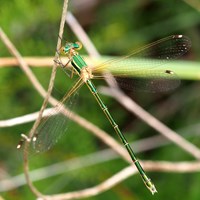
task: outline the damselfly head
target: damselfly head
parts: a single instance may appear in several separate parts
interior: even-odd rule
[[[82,48],[82,44],[80,42],[70,43],[67,42],[65,46],[61,47],[60,52],[62,54],[69,54],[73,51],[76,50],[74,51],[79,50]]]

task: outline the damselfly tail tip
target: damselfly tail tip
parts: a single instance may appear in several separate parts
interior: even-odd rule
[[[144,182],[146,186],[152,194],[153,196],[155,192],[156,194],[157,192],[157,191],[154,184],[152,183],[151,179],[150,179],[145,175],[147,174],[143,174],[142,177]]]
[[[150,181],[150,183],[149,181],[146,185],[148,189],[149,189],[153,196],[156,192],[157,194],[157,191],[154,184]]]
[[[149,188],[152,194],[153,196],[155,192],[156,194],[157,192],[157,191],[153,183],[151,187],[152,188]]]

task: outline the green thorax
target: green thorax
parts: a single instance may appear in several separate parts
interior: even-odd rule
[[[72,58],[72,59],[71,63],[74,69],[80,74],[81,70],[83,70],[81,69],[87,66],[87,65],[83,59],[78,53],[77,55],[73,55]]]

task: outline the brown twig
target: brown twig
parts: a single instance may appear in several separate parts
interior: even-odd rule
[[[30,171],[29,175],[30,175],[32,182],[40,180],[64,173],[68,173],[72,170],[76,170],[81,169],[85,167],[92,167],[92,165],[95,165],[118,158],[120,157],[111,149],[107,149],[88,154],[77,158],[73,158],[69,160],[62,162],[57,163],[43,167]],[[154,136],[136,141],[129,145],[136,147],[136,153],[141,152],[143,152],[158,148],[162,146],[170,144],[170,142],[168,141],[163,137],[159,135],[158,136]],[[8,178],[0,181],[0,192],[3,192],[14,189],[25,184],[24,180],[24,176],[22,174],[14,177]],[[199,128],[199,124],[198,124],[193,127],[190,127],[190,130],[198,129]]]
[[[30,80],[32,82],[34,82],[34,86],[38,91],[39,93],[44,94],[45,94],[45,90],[43,88],[39,83],[36,78],[32,73],[32,72],[29,68],[25,61],[24,61],[22,57],[15,47],[8,38],[5,34],[1,28],[0,29],[0,35],[1,39],[4,43],[12,55],[16,58],[18,62],[21,67],[21,68]],[[33,193],[37,195],[37,196],[41,196],[42,194],[34,187],[29,179],[28,175],[27,175],[26,171],[28,171],[28,163],[27,156],[28,155],[24,154],[24,161],[25,159],[24,165],[25,177],[26,175],[27,182],[31,189]],[[28,144],[28,142],[25,142],[25,149],[27,148]]]
[[[27,57],[25,58],[25,57],[23,58],[26,63],[30,66],[37,67],[52,67],[53,63],[53,57]],[[9,57],[4,57],[6,58],[0,58],[0,68],[5,67],[11,67],[15,66],[18,67],[19,63],[17,59],[12,57],[13,58]]]
[[[4,33],[2,29],[0,29],[1,40],[2,39],[12,55],[14,55],[22,69],[29,78],[33,84],[42,96],[45,96],[45,98],[39,113],[38,117],[33,126],[29,134],[30,139],[33,135],[41,120],[43,111],[44,111],[48,102],[49,97],[51,93],[53,86],[56,73],[56,69],[57,67],[56,63],[54,63],[51,76],[47,93],[45,91],[38,81],[29,68],[27,64],[23,59],[22,57],[13,44],[12,44]],[[36,189],[32,183],[28,174],[29,170],[28,159],[28,153],[27,148],[28,150],[29,142],[25,140],[24,149],[24,157],[23,155],[24,161],[24,171],[27,182],[27,183],[32,191],[36,196],[42,196],[42,194]],[[63,6],[63,11],[61,19],[59,34],[57,45],[56,49],[59,49],[61,45],[61,41],[60,37],[62,37],[65,21],[66,11],[67,13],[68,0],[65,0]],[[55,59],[56,60],[59,56],[56,50]]]
[[[78,191],[73,192],[69,192],[65,194],[61,194],[49,196],[45,196],[44,200],[60,200],[77,199],[89,197],[94,196],[108,190],[124,180],[125,180],[136,173],[137,173],[137,170],[130,165],[106,180],[98,185],[94,187],[89,188]],[[174,163],[163,161],[159,162],[143,161],[142,164],[148,172],[149,171],[153,171],[172,172],[176,172],[180,173],[187,172],[193,172],[200,171],[200,162],[180,162]]]
[[[141,119],[150,126],[156,130],[160,133],[165,137],[180,147],[187,152],[194,156],[195,158],[200,159],[200,150],[196,146],[192,144],[172,130],[162,123],[157,119],[147,112],[137,104],[131,99],[127,96],[115,89],[108,88],[102,87],[101,90],[103,93],[113,97],[128,110],[133,113]]]
[[[40,123],[40,120],[41,122],[43,112],[47,105],[52,91],[56,74],[57,66],[58,65],[54,62],[51,75],[47,92],[40,110],[38,117],[33,126],[29,134],[29,137],[32,138],[36,129]],[[27,182],[29,186],[33,193],[37,196],[43,196],[35,187],[32,182],[29,176],[28,154],[28,152],[29,142],[26,141],[25,143],[24,150],[24,171]],[[54,60],[57,60],[59,56],[59,55],[57,51],[60,48],[61,44],[61,40],[64,30],[65,21],[65,17],[67,12],[68,2],[68,0],[64,0],[62,13],[59,31],[59,35],[58,37],[55,55]]]
[[[37,56],[39,57],[23,57],[23,59],[28,66],[33,67],[40,67],[38,68],[44,67],[48,67],[46,68],[52,67],[54,58],[52,57],[41,57]],[[12,57],[3,57],[5,58],[0,58],[0,68],[7,67],[18,67],[19,65],[19,63],[17,59]],[[85,61],[90,63],[93,61],[88,56],[84,56]],[[65,63],[67,63],[68,59],[67,57],[63,58],[62,57],[62,62]],[[71,64],[69,63],[68,67],[71,67]]]
[[[41,122],[43,112],[46,107],[53,88],[55,77],[56,76],[57,64],[55,63],[54,62],[51,75],[47,92],[40,110],[38,117],[29,133],[29,138],[32,138],[36,129],[40,123],[40,120]],[[27,141],[25,141],[24,150],[24,171],[27,182],[29,186],[33,193],[37,196],[43,196],[35,187],[32,182],[29,176],[29,171],[28,156],[28,152],[29,142]],[[67,11],[68,4],[68,0],[64,0],[63,7],[63,9],[61,19],[58,39],[56,49],[59,49],[61,45],[61,38],[63,34],[64,29],[64,25],[65,25],[64,21]],[[59,55],[56,50],[54,59],[55,60],[57,60],[59,56]]]
[[[0,120],[0,127],[9,127],[17,125],[26,123],[31,122],[36,120],[39,114],[39,112],[33,112],[35,113],[31,113],[26,115],[13,118],[5,120]],[[50,109],[45,109],[43,113],[43,117],[45,117],[49,116],[52,112],[53,108],[48,108]],[[54,110],[53,114],[55,114],[56,116],[56,112]]]
[[[52,67],[53,63],[53,57],[41,57],[37,56],[39,57],[23,57],[24,60],[29,66],[34,67]],[[7,67],[16,67],[14,66],[18,67],[19,65],[19,63],[17,59],[12,57],[3,57],[5,58],[0,58],[0,68]]]
[[[15,58],[18,63],[18,64],[26,75],[30,81],[31,83],[35,83],[33,85],[38,92],[43,96],[45,96],[46,93],[42,86],[40,84],[37,79],[32,72],[29,67],[20,54],[14,46],[6,35],[3,31],[1,27],[0,28],[0,37],[3,42],[10,52]]]

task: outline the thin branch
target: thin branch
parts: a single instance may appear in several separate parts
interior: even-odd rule
[[[70,172],[72,170],[82,169],[82,168],[94,165],[108,161],[110,161],[114,159],[119,158],[119,155],[115,153],[112,149],[106,149],[94,153],[88,154],[84,156],[76,158],[72,158],[72,159],[43,167],[30,171],[29,175],[30,175],[32,182],[36,181],[51,177],[57,175],[64,173]],[[135,153],[136,152],[142,152],[154,149],[167,144],[166,139],[160,136],[155,136],[147,138],[137,141],[134,142],[130,145],[136,147]],[[16,188],[25,184],[24,175],[22,174],[11,178],[3,180],[0,181],[0,192],[3,192]]]
[[[25,57],[23,58],[26,63],[30,66],[39,67],[52,67],[53,63],[53,57]],[[19,64],[16,58],[10,57],[3,57],[5,58],[0,58],[0,68],[6,67],[10,67],[17,66],[17,68]]]
[[[57,66],[56,63],[54,63],[48,89],[47,94],[27,65],[20,54],[15,47],[4,33],[2,29],[0,29],[0,35],[2,40],[5,44],[9,50],[12,55],[15,56],[19,63],[22,69],[33,84],[42,96],[46,96],[40,110],[38,117],[29,133],[29,136],[31,139],[42,118],[42,114],[44,110],[45,109],[54,84],[54,81],[56,73]],[[29,142],[25,140],[24,149],[24,171],[27,182],[27,183],[32,191],[36,196],[42,196],[42,194],[36,189],[32,183],[28,174],[29,170],[28,159],[28,153],[27,148],[28,150]],[[65,0],[63,6],[63,11],[61,19],[59,34],[57,45],[56,49],[59,49],[61,45],[61,41],[60,37],[62,37],[63,32],[64,28],[66,12],[67,12],[68,0]],[[56,50],[55,57],[55,61],[59,56]]]
[[[34,86],[40,94],[45,95],[45,91],[44,89],[37,80],[36,78],[28,66],[26,62],[25,62],[20,54],[15,47],[8,38],[5,34],[1,28],[0,29],[0,35],[1,39],[4,43],[12,55],[16,58],[18,62],[21,67],[21,68],[32,83],[34,83]],[[27,183],[32,191],[36,196],[42,196],[42,194],[34,187],[29,179],[29,178],[26,172],[25,174],[27,181]],[[24,170],[25,172],[29,170],[28,167],[27,162],[27,155],[25,155],[24,158]],[[28,142],[26,142],[25,145],[25,149],[27,148]]]
[[[46,67],[52,67],[54,58],[49,56],[50,57],[31,56],[33,57],[23,57],[23,59],[28,66],[33,67],[39,67],[37,68]],[[11,67],[15,66],[18,67],[19,65],[19,64],[18,60],[14,57],[1,57],[0,60],[0,68],[7,67]],[[63,57],[62,60],[63,63],[67,63],[68,59],[67,57]],[[83,58],[85,58],[87,62],[91,62],[91,59],[86,56]],[[71,66],[70,62],[69,64],[69,68]]]
[[[37,199],[40,200],[60,200],[77,199],[95,196],[113,187],[119,183],[125,180],[131,176],[137,173],[137,170],[131,165],[130,165],[106,180],[98,185],[97,185],[93,187],[73,192],[69,192],[65,194],[60,194],[56,195],[46,196],[43,198]],[[174,163],[163,161],[159,162],[143,161],[142,164],[148,172],[149,171],[155,171],[183,173],[194,172],[200,171],[200,162],[180,162]]]
[[[130,161],[131,162],[129,157],[125,149],[114,139],[107,133],[85,119],[79,116],[73,112],[68,110],[67,108],[63,108],[63,114],[67,116],[67,117],[86,129],[87,130],[92,133],[106,144],[115,150],[118,154],[122,156],[122,158],[129,162]],[[0,127],[4,127],[9,126],[20,124],[27,122],[34,121],[36,118],[37,120],[38,112],[36,112],[34,113],[19,117],[8,120],[4,120],[0,121]],[[49,98],[49,103],[53,104],[52,105],[52,106],[56,106],[59,102],[55,99],[52,97]],[[51,112],[52,108],[50,109],[46,109],[43,114],[43,116],[47,116],[50,112],[52,114]],[[70,116],[69,114],[70,112]]]
[[[35,121],[37,118],[39,114],[39,112],[35,112],[30,114],[29,114],[14,118],[5,120],[0,120],[0,127],[11,127],[17,125],[26,123]],[[45,109],[42,116],[45,117],[49,116],[51,114],[52,116],[52,113],[56,115],[58,113],[54,112],[56,111],[52,112],[54,109],[52,108],[48,108],[50,109]]]
[[[64,173],[66,173],[72,170],[82,169],[84,167],[92,166],[92,165],[108,161],[115,159],[120,157],[111,149],[106,149],[98,152],[92,153],[78,158],[74,158],[66,161],[50,165],[51,166],[44,167],[34,170],[29,173],[30,176],[32,181],[37,181],[46,178]],[[135,153],[148,151],[163,146],[170,144],[169,140],[167,140],[163,136],[159,135],[160,136],[155,136],[139,140],[134,142],[130,144],[132,147],[135,147]],[[22,175],[18,175],[16,176],[8,179],[2,180],[0,182],[0,192],[3,192],[16,188],[25,184],[24,176]],[[190,137],[190,136],[194,135],[197,129],[198,132],[200,124],[198,123],[180,130],[180,132],[184,132],[186,133],[191,132],[194,134],[188,134],[186,135]]]
[[[57,175],[64,173],[68,173],[73,170],[81,169],[85,167],[90,167],[94,165],[119,158],[119,155],[115,153],[112,149],[105,149],[100,151],[76,158],[71,159],[66,161],[57,163],[44,167],[30,171],[29,175],[30,175],[32,182],[37,181]],[[133,147],[135,147],[135,153],[141,152],[145,152],[159,147],[164,146],[171,144],[169,140],[160,135],[156,136],[154,136],[136,141],[130,144]],[[25,184],[24,176],[25,175],[22,174],[6,179],[0,181],[0,192],[4,192],[21,186]],[[190,126],[190,130],[194,130],[195,129],[199,130],[199,126],[200,124],[197,124],[191,127]],[[187,127],[185,131],[187,130],[188,132],[188,127]],[[190,137],[193,134],[189,134]]]
[[[137,170],[132,166],[130,166],[125,168],[111,177],[107,179],[103,182],[93,187],[85,189],[78,191],[73,192],[69,192],[65,194],[60,194],[56,195],[46,196],[43,198],[37,200],[60,200],[77,199],[84,198],[88,197],[95,196],[113,187],[122,181],[133,175],[137,173]]]
[[[38,117],[33,126],[29,134],[29,137],[32,138],[36,129],[40,123],[40,120],[41,122],[43,112],[47,105],[52,91],[56,74],[57,66],[58,65],[54,62],[50,79],[48,88],[47,93],[45,97],[39,113]],[[29,173],[28,155],[28,151],[27,151],[29,146],[29,142],[26,141],[24,147],[24,171],[27,182],[29,186],[33,193],[37,196],[43,196],[36,188],[33,184],[30,178]],[[60,24],[59,32],[56,49],[54,60],[57,60],[59,57],[59,55],[57,51],[60,48],[61,44],[61,40],[64,30],[65,20],[64,22],[67,11],[68,4],[68,0],[64,0],[62,14]]]
[[[194,156],[195,158],[200,159],[200,150],[196,146],[189,142],[179,135],[177,133],[166,126],[142,108],[128,97],[121,92],[120,92],[117,90],[112,88],[101,87],[101,90],[103,93],[113,97],[128,110],[136,115],[146,123],[153,128],[163,135],[165,137],[176,144],[184,150]]]
[[[40,84],[32,72],[27,64],[21,56],[20,54],[11,42],[3,31],[1,27],[0,28],[0,37],[2,41],[3,41],[5,45],[13,56],[14,56],[17,61],[19,65],[30,81],[38,92],[43,96],[45,96],[46,93],[44,89]]]

